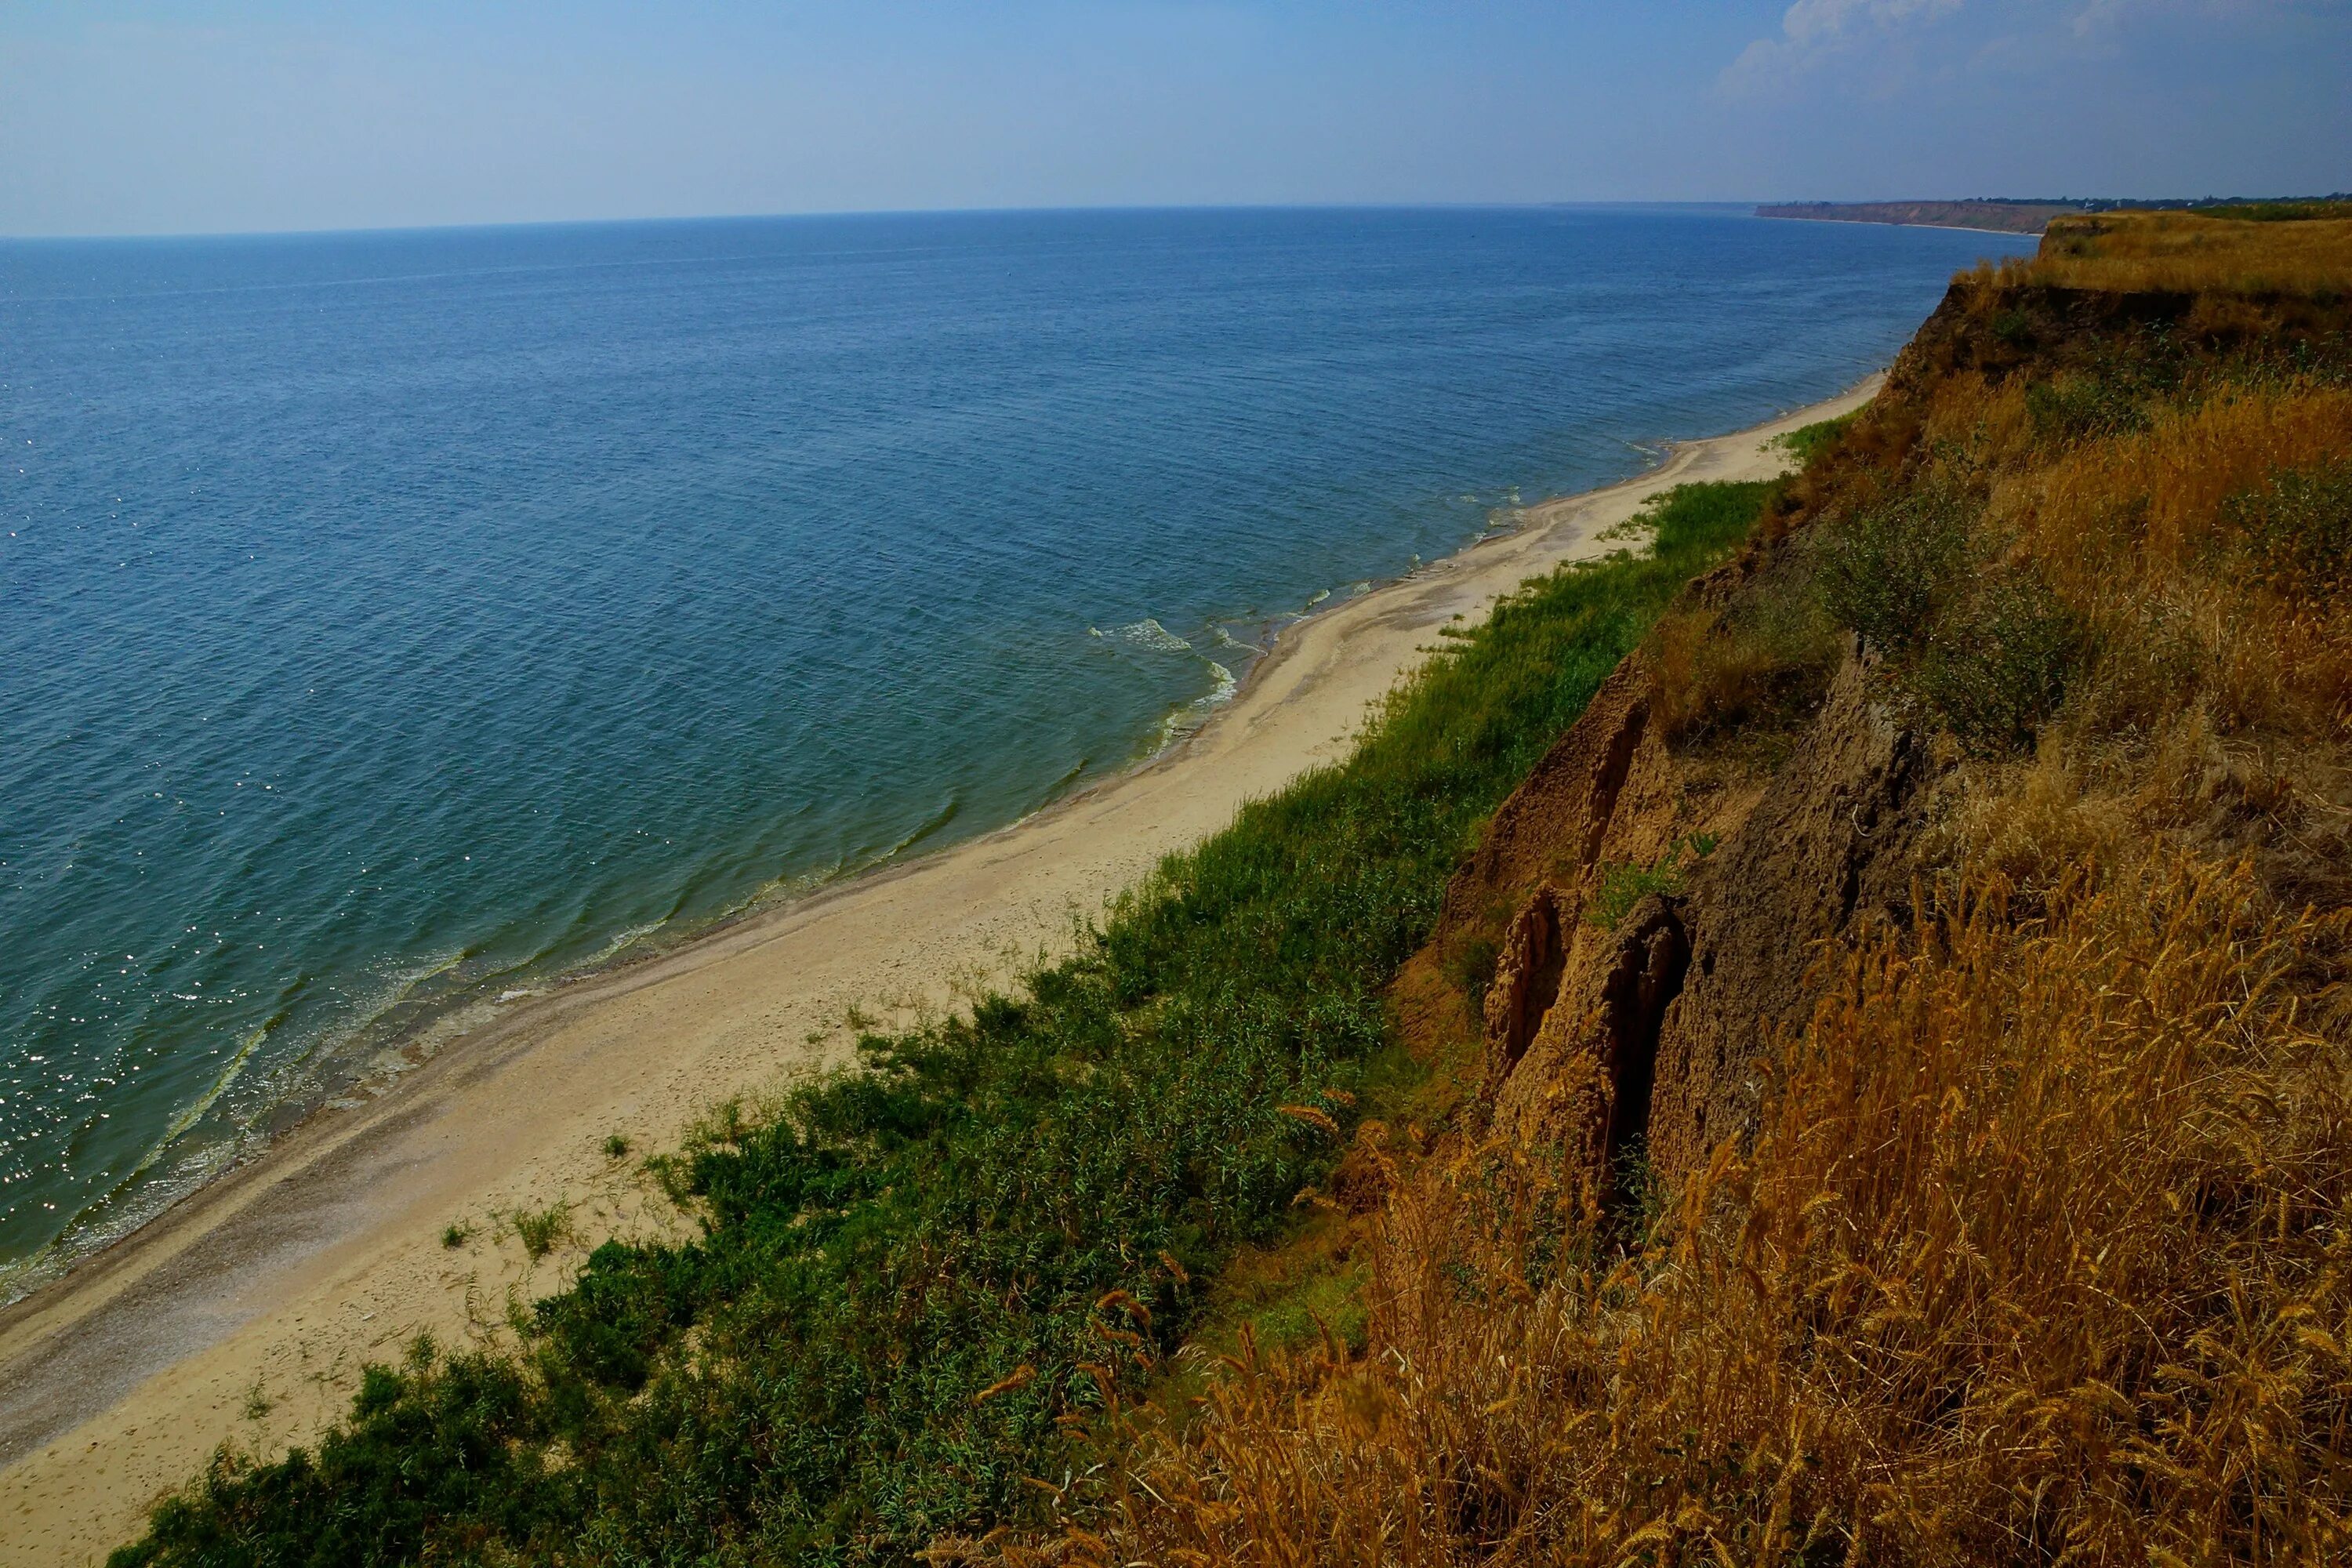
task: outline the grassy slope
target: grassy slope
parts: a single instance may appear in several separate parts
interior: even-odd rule
[[[1565,570],[1511,600],[1399,695],[1350,761],[1302,780],[1125,897],[1087,952],[959,1020],[911,1036],[865,1040],[863,1069],[807,1087],[756,1116],[729,1107],[667,1169],[706,1225],[692,1246],[604,1246],[572,1289],[538,1304],[519,1352],[445,1355],[421,1345],[404,1367],[372,1370],[350,1417],[312,1448],[265,1465],[224,1455],[117,1563],[336,1563],[431,1561],[688,1563],[900,1560],[940,1534],[1034,1517],[1106,1391],[1142,1385],[1200,1319],[1205,1287],[1236,1248],[1282,1235],[1298,1194],[1329,1172],[1351,1122],[1412,1079],[1383,1014],[1382,986],[1425,937],[1445,880],[1484,819],[1573,719],[1688,577],[1719,559],[1749,531],[1765,486],[1689,486],[1660,509],[1654,552]]]
[[[1643,661],[1684,763],[1756,757],[1801,784],[1806,752],[1742,744],[1788,719],[1774,700],[1829,641],[1774,630],[1816,624],[1865,635],[1883,713],[1918,731],[1935,757],[1908,926],[1861,923],[1816,960],[1817,1010],[1773,1065],[1761,1130],[1668,1198],[1659,1222],[1614,1258],[1561,1233],[1529,1157],[1430,1171],[1398,1192],[1372,1255],[1365,1354],[1271,1359],[1218,1387],[1182,1432],[1107,1454],[1110,1560],[1228,1563],[2321,1563],[2352,1560],[2352,224],[2121,216],[2054,226],[2038,261],[1963,276],[1868,412],[1817,447],[1773,506],[1762,567],[1729,603],[1678,607]]]

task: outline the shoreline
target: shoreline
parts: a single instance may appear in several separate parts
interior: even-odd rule
[[[1611,547],[1597,537],[1659,491],[1693,479],[1763,477],[1786,466],[1771,437],[1865,402],[1880,376],[1842,395],[1730,435],[1673,445],[1654,467],[1612,486],[1518,508],[1514,527],[1289,623],[1211,716],[1144,761],[1063,795],[1009,825],[858,872],[794,900],[746,910],[662,950],[568,975],[455,1039],[361,1104],[315,1109],[265,1148],[0,1312],[0,1563],[95,1561],[131,1535],[158,1490],[186,1481],[221,1441],[269,1452],[344,1408],[362,1361],[390,1359],[418,1331],[456,1344],[499,1324],[509,1299],[528,1300],[567,1278],[579,1247],[529,1259],[500,1216],[565,1202],[586,1239],[666,1223],[661,1200],[601,1142],[625,1135],[637,1152],[668,1148],[710,1106],[845,1060],[861,1016],[906,1025],[1068,947],[1073,925],[1175,851],[1221,828],[1239,805],[1346,752],[1370,706],[1421,662],[1438,626],[1478,618],[1524,579]],[[444,1227],[471,1227],[451,1247]]]
[[[2022,241],[2039,241],[2042,232],[1993,228],[1969,225],[1918,223],[1883,218],[1835,217],[1802,217],[1784,216],[1767,216],[1759,214],[1759,221],[1776,221],[1800,223],[1843,223],[1881,226],[1927,228],[1948,232],[1962,232],[1995,235]]]

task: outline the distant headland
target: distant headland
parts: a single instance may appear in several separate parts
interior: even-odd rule
[[[2134,210],[2223,210],[2237,217],[2311,217],[2324,216],[2322,208],[2352,202],[2352,192],[2326,196],[2274,198],[2203,198],[2158,201],[2063,198],[2050,199],[2006,198],[1853,203],[1811,202],[1760,205],[1755,211],[1759,217],[1901,225],[2040,234],[2055,216]]]

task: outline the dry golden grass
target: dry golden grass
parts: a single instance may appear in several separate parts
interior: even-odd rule
[[[1061,1544],[1065,1558],[1213,1563],[2335,1563],[2352,1549],[2352,1065],[2342,1040],[2312,1030],[2302,980],[2346,939],[2344,919],[2280,915],[2247,872],[2167,858],[2129,878],[2069,879],[2021,923],[1998,876],[1974,879],[1916,934],[1888,935],[1843,957],[1753,1153],[1725,1148],[1640,1255],[1591,1269],[1540,1224],[1526,1167],[1472,1161],[1401,1198],[1376,1260],[1370,1354],[1276,1366],[1244,1356],[1182,1438],[1149,1441],[1114,1483],[1118,1528]]]
[[[1774,641],[1753,628],[1720,626],[1717,616],[1703,611],[1682,611],[1663,617],[1643,650],[1653,681],[1652,710],[1670,740],[1684,740],[1719,725],[1737,724],[1761,715],[1772,706],[1790,661]]]
[[[1985,526],[2014,540],[2056,592],[2096,629],[2109,681],[2139,681],[2145,689],[2122,708],[2096,716],[2112,727],[2127,709],[2141,727],[2204,700],[2228,730],[2258,730],[2331,745],[2352,715],[2352,625],[2336,595],[2304,592],[2264,573],[2234,499],[2259,496],[2276,476],[2311,471],[2352,451],[2352,392],[2327,386],[2292,385],[2222,392],[2188,409],[2160,413],[2143,432],[2075,445],[2053,458],[2010,459],[1990,488]]]
[[[2228,544],[2225,499],[2261,485],[2277,471],[2305,468],[2352,451],[2352,389],[2290,385],[2227,390],[2188,409],[2161,413],[2144,432],[2083,445],[2032,468],[2003,498],[2006,518],[2033,531],[2032,552],[2044,562],[2105,572],[2119,560],[2131,560],[2136,575],[2207,568],[2215,547]]]
[[[2038,257],[2011,273],[2028,281],[2076,289],[2262,294],[2340,293],[2352,287],[2352,216],[2292,222],[2252,222],[2181,213],[2119,213],[2054,219],[2046,232]]]

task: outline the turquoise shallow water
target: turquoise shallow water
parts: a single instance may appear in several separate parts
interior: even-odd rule
[[[732,221],[208,240],[0,243],[0,1285],[132,1224],[457,1001],[495,998],[893,855],[999,825],[1144,753],[1244,674],[1266,629],[1316,599],[1461,546],[1502,506],[1634,472],[1653,442],[1732,428],[1835,391],[1889,357],[1961,266],[2021,246],[2000,236],[1759,221],[1719,210],[1601,209],[1027,214]]]

